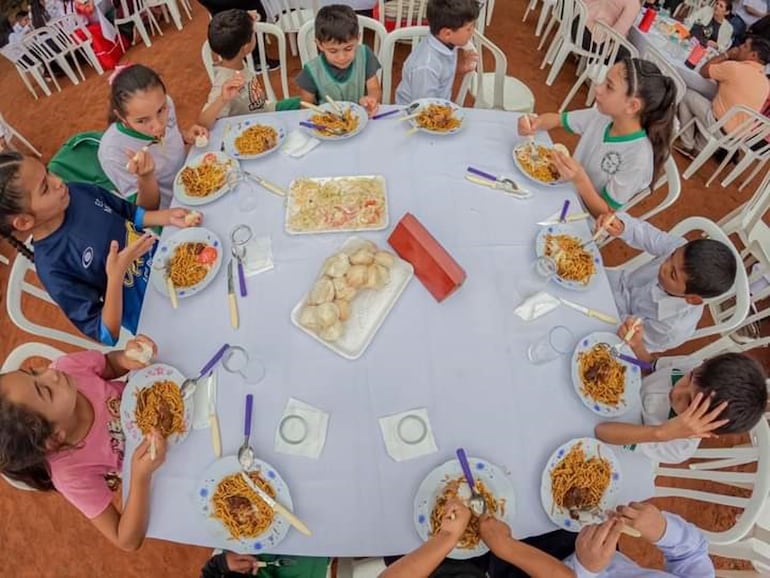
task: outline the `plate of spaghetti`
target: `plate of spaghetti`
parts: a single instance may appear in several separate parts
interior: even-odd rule
[[[459,461],[453,459],[442,464],[431,471],[420,484],[414,499],[414,521],[418,535],[425,541],[437,532],[444,516],[444,509],[448,499],[456,497],[466,501],[470,496],[470,489],[465,481]],[[477,487],[487,503],[487,511],[510,524],[513,520],[515,511],[515,497],[513,485],[509,477],[500,467],[480,458],[468,457]],[[478,517],[472,516],[467,528],[456,548],[449,553],[448,557],[455,559],[467,559],[482,555],[488,551],[488,547],[480,538]]]
[[[177,174],[173,186],[174,197],[181,203],[192,206],[202,205],[215,201],[229,191],[235,184],[239,177],[239,166],[237,161],[221,152],[207,152],[195,158],[184,166]]]
[[[177,444],[182,442],[187,436],[191,428],[193,409],[191,399],[185,402],[180,393],[180,387],[185,378],[177,369],[165,364],[154,364],[131,374],[122,397],[120,412],[123,430],[127,436],[138,443],[153,429],[157,429],[170,443]]]
[[[450,101],[436,98],[424,98],[413,101],[419,105],[414,114],[417,116],[409,121],[412,126],[429,133],[439,135],[455,134],[462,128],[464,120],[464,115],[461,107]]]
[[[577,234],[581,229],[573,223],[551,225],[540,229],[536,239],[536,253],[538,257],[546,256],[551,258],[556,266],[556,274],[555,281],[560,285],[566,288],[576,290],[587,290],[601,263],[601,256],[595,243],[589,243],[582,247],[584,241],[583,236]]]
[[[180,229],[161,242],[153,258],[151,280],[154,287],[164,295],[168,293],[166,281],[167,276],[172,279],[178,298],[185,298],[199,293],[212,281],[221,267],[222,260],[222,244],[218,237],[210,230],[199,227]]]
[[[528,142],[514,148],[512,154],[515,165],[524,176],[533,181],[540,184],[554,185],[561,184],[561,177],[551,161],[552,153],[554,149],[539,144],[535,144],[536,155],[533,155],[533,149]]]
[[[258,159],[278,150],[286,137],[286,131],[283,125],[276,121],[264,120],[253,118],[246,118],[235,123],[224,137],[225,152],[235,159],[249,160]]]
[[[300,234],[345,231],[381,230],[388,226],[388,207],[385,180],[383,176],[357,176],[351,177],[316,178],[299,178],[290,182],[286,205],[285,229],[288,234]]]
[[[327,131],[307,129],[313,136],[321,140],[334,141],[348,139],[360,133],[368,123],[368,115],[365,109],[355,102],[338,102],[337,104],[344,110],[341,118],[330,103],[324,103],[317,106],[327,112],[325,114],[315,113],[311,114],[307,120],[316,125],[326,127]]]
[[[541,482],[541,502],[547,515],[558,527],[574,532],[579,532],[586,523],[570,515],[570,508],[605,511],[616,508],[621,481],[621,470],[617,459],[609,446],[595,439],[586,437],[571,440],[560,447],[551,455],[543,472]]]
[[[222,547],[245,554],[269,552],[283,540],[290,528],[288,521],[274,512],[248,485],[241,477],[241,468],[236,456],[227,456],[216,461],[208,467],[197,487],[196,500],[211,533],[218,538]],[[293,502],[287,485],[281,476],[270,464],[256,458],[248,474],[252,481],[268,494],[289,509],[293,510]]]
[[[595,332],[580,340],[572,356],[572,379],[575,390],[583,403],[592,411],[604,417],[620,416],[629,411],[639,397],[639,392],[641,385],[641,373],[638,366],[628,363],[612,355],[611,347],[623,342],[617,335],[607,332]],[[621,353],[632,356],[634,355],[629,346],[624,343],[620,349]]]

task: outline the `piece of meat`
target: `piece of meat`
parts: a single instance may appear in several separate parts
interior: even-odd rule
[[[587,503],[590,497],[590,491],[588,488],[578,487],[572,487],[565,493],[563,506],[569,510],[570,517],[575,520],[579,520],[579,511],[590,507]]]
[[[159,404],[157,424],[158,424],[160,431],[163,436],[167,436],[172,433],[173,425],[173,416],[169,408],[168,404],[164,399]]]

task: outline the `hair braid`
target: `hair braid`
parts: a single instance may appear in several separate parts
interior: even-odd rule
[[[11,217],[25,212],[25,192],[20,189],[18,183],[19,171],[25,156],[17,152],[0,153],[0,236],[4,237],[20,253],[29,260],[34,262],[34,254],[32,250],[14,236],[11,221]]]

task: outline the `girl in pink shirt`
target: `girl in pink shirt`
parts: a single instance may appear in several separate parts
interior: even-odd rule
[[[122,513],[112,504],[113,492],[118,487],[124,452],[124,438],[120,421],[120,404],[125,383],[117,380],[132,370],[140,369],[147,364],[133,359],[130,351],[142,351],[144,342],[155,352],[156,346],[149,338],[140,335],[128,342],[126,349],[105,354],[89,351],[61,356],[45,369],[19,370],[0,375],[0,473],[43,491],[56,490],[88,517],[108,539],[124,550],[137,550],[143,542],[149,517],[149,494],[151,475],[164,462],[166,447],[165,438],[154,431],[156,454],[154,461],[149,456],[150,437],[144,440],[133,454],[129,492]]]

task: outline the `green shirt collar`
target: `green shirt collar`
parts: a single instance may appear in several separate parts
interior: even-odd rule
[[[646,138],[647,135],[644,129],[631,133],[623,135],[611,136],[610,132],[614,123],[609,123],[606,128],[604,133],[603,142],[608,143],[613,143],[628,142],[642,138]]]
[[[116,123],[117,130],[128,136],[149,142],[153,142],[157,140],[155,137],[139,132],[127,126],[121,122]]]

